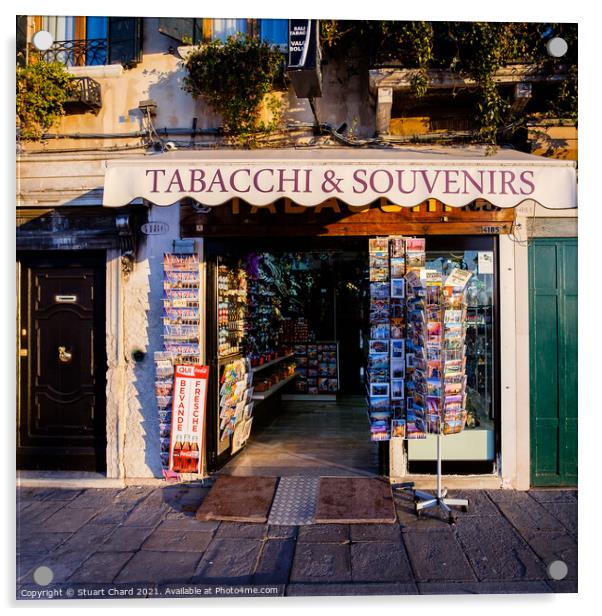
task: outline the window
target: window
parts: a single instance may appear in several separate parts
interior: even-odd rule
[[[261,39],[280,46],[286,45],[288,41],[288,19],[218,19],[196,18],[159,18],[159,31],[164,34],[178,41],[195,45],[203,41],[220,40],[225,42],[228,36],[234,36],[238,33],[253,35],[259,35]]]
[[[269,42],[275,45],[284,46],[288,45],[288,19],[260,19],[260,35],[261,39]]]
[[[142,42],[142,22],[141,18],[123,17],[98,17],[40,16],[35,18],[35,30],[47,30],[52,35],[54,42],[53,46],[43,54],[46,60],[60,62],[66,66],[88,66],[112,64],[134,65],[141,60]]]

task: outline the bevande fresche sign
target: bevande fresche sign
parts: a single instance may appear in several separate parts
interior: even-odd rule
[[[204,444],[207,389],[209,367],[197,365],[176,365],[174,369],[174,382],[172,404],[172,422],[170,440],[170,446],[169,469],[174,472],[201,473]]]

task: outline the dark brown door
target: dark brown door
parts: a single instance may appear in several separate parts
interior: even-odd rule
[[[105,253],[48,253],[20,253],[20,318],[18,336],[20,380],[17,431],[17,464],[20,469],[104,471],[106,467],[105,387],[106,367],[104,322],[105,286]]]

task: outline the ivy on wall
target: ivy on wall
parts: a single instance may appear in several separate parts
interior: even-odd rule
[[[418,69],[412,83],[413,94],[418,98],[424,97],[428,90],[428,69],[443,68],[474,79],[477,85],[473,112],[477,127],[476,141],[494,145],[501,127],[511,123],[515,128],[523,125],[529,118],[528,113],[512,114],[510,102],[504,95],[494,79],[496,71],[506,65],[520,63],[537,65],[552,74],[561,70],[565,73],[565,78],[557,89],[555,95],[548,98],[544,107],[538,110],[540,116],[577,119],[577,24],[478,22],[423,22],[326,20],[321,22],[321,39],[325,53],[344,62],[358,56],[354,51],[360,50],[369,56],[371,65],[391,65]],[[560,36],[567,41],[569,50],[565,57],[558,59],[551,58],[546,52],[545,42],[553,36]]]
[[[227,136],[236,143],[249,146],[256,145],[258,135],[274,131],[280,124],[281,109],[279,100],[273,93],[274,83],[282,68],[282,54],[268,43],[249,36],[240,34],[235,37],[230,35],[224,44],[218,40],[200,44],[187,58],[185,65],[187,73],[184,79],[183,89],[197,98],[202,98],[221,116],[224,130]],[[261,110],[264,105],[271,119],[267,121],[261,121]]]
[[[27,140],[40,140],[45,132],[58,122],[64,114],[64,103],[75,94],[75,87],[72,76],[66,71],[63,65],[57,62],[50,63],[36,59],[26,66],[16,66],[16,112],[21,138]]]

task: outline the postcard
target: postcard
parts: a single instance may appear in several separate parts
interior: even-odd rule
[[[390,273],[392,278],[400,278],[404,277],[406,272],[405,269],[405,258],[402,257],[390,258]]]
[[[426,255],[422,252],[406,252],[406,258],[407,268],[424,268],[426,261]]]
[[[390,322],[390,338],[398,340],[403,339],[405,327],[404,319],[394,319],[392,318]]]
[[[405,420],[401,419],[393,419],[391,422],[391,438],[405,438]]]
[[[369,386],[369,393],[370,397],[389,396],[389,383],[379,383],[371,382]]]
[[[387,237],[378,237],[374,238],[369,238],[369,252],[373,252],[388,251],[388,247],[389,241]]]
[[[370,338],[377,340],[389,339],[390,335],[390,328],[389,324],[385,323],[377,323],[379,324],[372,325],[370,329]]]
[[[405,355],[405,339],[396,339],[390,341],[391,359],[404,359]]]
[[[390,256],[396,258],[403,257],[405,253],[405,238],[399,237],[392,237],[389,242],[390,248]]]
[[[472,275],[472,272],[468,270],[463,270],[458,268],[454,268],[445,281],[444,285],[447,287],[453,287],[463,289],[468,281]]]
[[[404,396],[404,379],[391,379],[391,386],[390,395],[392,400],[403,400]]]
[[[385,282],[370,282],[370,295],[372,299],[389,299],[389,284]]]
[[[391,361],[391,368],[390,366],[391,374],[391,379],[401,379],[405,378],[405,365],[403,359],[396,359]]]
[[[405,278],[391,278],[391,288],[390,290],[391,298],[395,298],[402,299],[405,297]]]
[[[371,299],[370,304],[370,319],[371,323],[375,324],[380,323],[388,323],[390,316],[390,309],[388,300],[377,300]]]
[[[369,399],[369,411],[377,411],[390,410],[390,400],[388,396],[383,396],[375,397],[371,396]]]
[[[384,340],[379,339],[375,340],[369,340],[369,355],[382,354],[389,354],[389,340]]]

